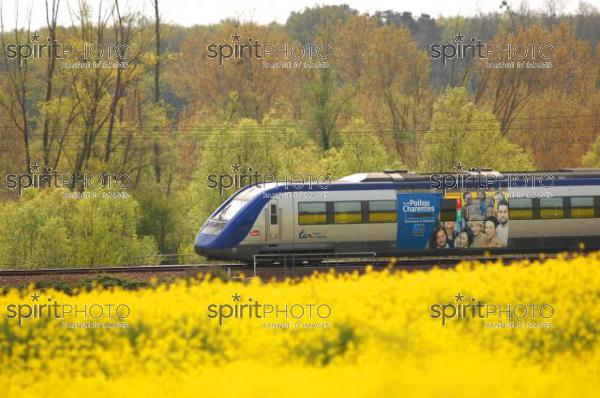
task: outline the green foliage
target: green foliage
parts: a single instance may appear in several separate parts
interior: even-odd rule
[[[596,168],[600,168],[600,135],[595,141],[589,151],[583,156],[582,163],[583,167]]]
[[[336,82],[337,77],[335,72],[328,68],[311,73],[312,79],[308,85],[307,98],[308,119],[310,124],[318,137],[324,150],[330,149],[335,138],[333,132],[337,124],[340,114],[346,109],[354,94],[354,90],[350,87],[340,88]]]
[[[328,151],[321,163],[323,170],[333,178],[339,178],[351,174],[361,172],[373,172],[382,171],[387,168],[399,166],[402,164],[398,161],[394,162],[392,154],[381,142],[378,137],[371,132],[372,128],[362,119],[353,119],[342,132],[340,137],[342,142],[340,148],[334,148]]]
[[[520,148],[501,135],[499,123],[490,111],[480,109],[469,101],[468,94],[463,87],[457,88],[448,88],[444,94],[435,101],[434,112],[430,130],[424,134],[420,144],[422,148],[422,156],[420,168],[424,171],[437,172],[445,172],[452,171],[455,164],[462,163],[466,168],[477,167],[487,167],[499,170],[529,170],[533,169],[531,158]]]
[[[140,218],[138,203],[132,199],[108,199],[100,198],[78,199],[64,198],[61,191],[34,191],[26,191],[19,201],[7,203],[0,208],[0,266],[12,268],[67,267],[84,267],[143,264],[158,253],[153,237],[138,236],[136,229]]]
[[[152,236],[157,243],[160,253],[175,253],[179,245],[179,241],[178,228],[180,220],[180,208],[175,201],[169,197],[150,192],[145,192],[140,194],[136,195],[136,199],[139,203],[140,212],[138,233],[143,236]]]

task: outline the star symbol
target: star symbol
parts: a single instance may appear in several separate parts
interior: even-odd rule
[[[232,297],[234,302],[240,302],[242,297],[240,296],[242,295],[237,294],[237,291]]]
[[[454,41],[457,42],[463,42],[464,39],[464,35],[461,33],[457,34],[455,34],[454,37]]]
[[[241,165],[239,163],[235,163],[237,164],[232,165],[232,170],[235,172],[239,172],[241,168]]]
[[[234,35],[231,35],[232,39],[232,41],[235,41],[240,42],[240,37],[239,33],[235,33]]]
[[[39,301],[40,296],[36,294],[38,293],[36,291],[33,296],[32,294],[31,296],[30,296],[32,300],[32,302],[37,301]]]
[[[39,167],[40,167],[38,163],[37,162],[31,165],[30,164],[29,170],[30,168],[30,173],[37,173],[39,171]]]
[[[460,301],[462,302],[464,297],[464,294],[463,296],[460,292],[456,295],[455,296],[457,302]]]
[[[454,164],[454,170],[457,172],[463,172],[465,167],[461,162]]]
[[[32,42],[37,42],[39,41],[40,35],[35,32],[30,36]]]

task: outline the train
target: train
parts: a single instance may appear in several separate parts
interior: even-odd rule
[[[244,187],[223,202],[204,223],[197,234],[194,246],[196,253],[210,260],[235,260],[245,263],[292,254],[309,254],[318,261],[332,254],[372,253],[378,257],[452,254],[559,251],[587,249],[600,249],[600,169],[566,169],[544,172],[503,172],[483,168],[453,173],[418,173],[405,170],[387,170],[382,172],[356,173],[328,183],[272,182],[255,184]]]

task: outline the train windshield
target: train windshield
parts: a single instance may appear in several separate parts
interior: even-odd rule
[[[201,231],[201,233],[211,235],[218,235],[224,228],[227,223],[252,199],[269,189],[275,186],[274,184],[263,184],[250,187],[241,192],[213,217],[206,222]]]
[[[246,200],[234,199],[217,214],[213,219],[217,221],[228,221],[232,219],[235,214],[237,214],[248,201]]]

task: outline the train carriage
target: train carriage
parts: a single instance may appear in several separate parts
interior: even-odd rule
[[[344,253],[373,252],[380,256],[404,256],[432,253],[441,254],[460,253],[564,250],[600,248],[600,170],[576,170],[554,172],[514,173],[479,170],[454,174],[420,174],[397,170],[380,173],[361,173],[348,176],[326,185],[278,183],[257,184],[243,188],[224,202],[201,227],[195,242],[195,252],[210,259],[250,261],[256,254],[297,253]]]

